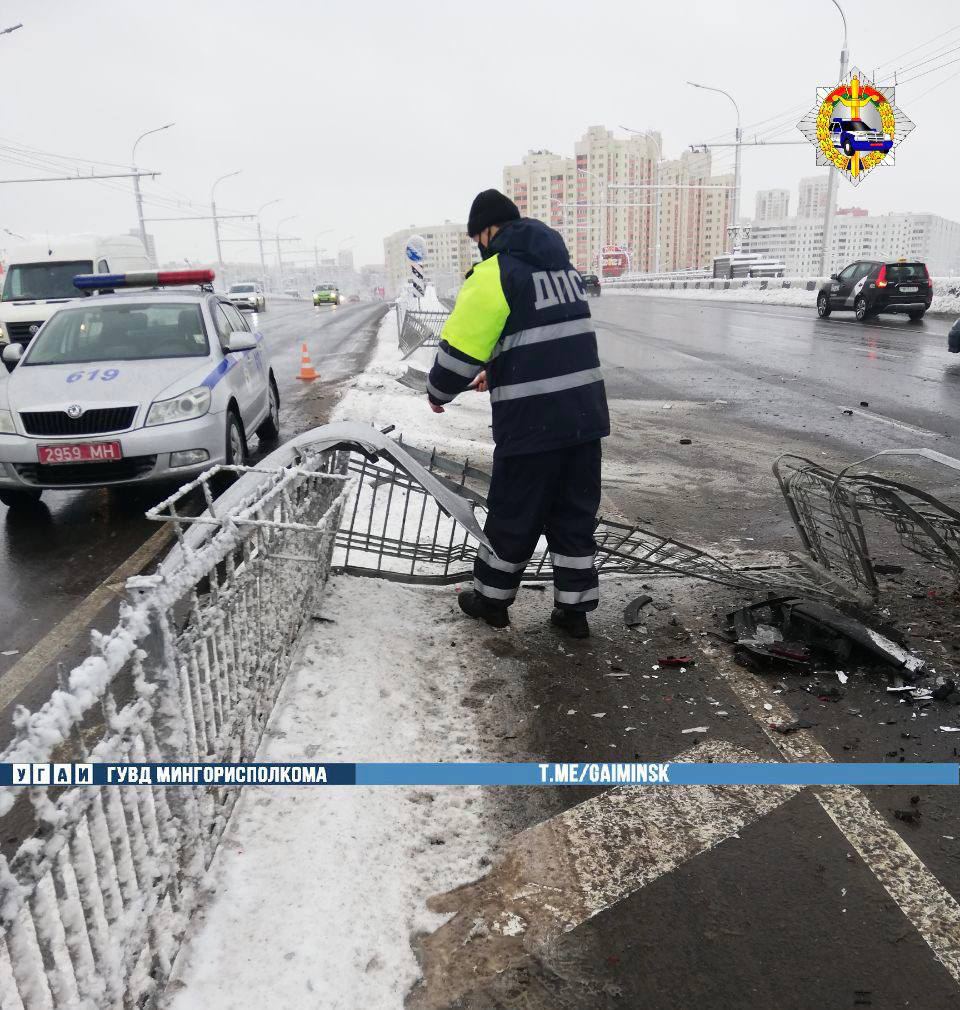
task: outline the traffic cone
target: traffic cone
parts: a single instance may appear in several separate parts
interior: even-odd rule
[[[302,345],[301,368],[297,378],[303,380],[311,381],[319,377],[311,362],[305,341]]]

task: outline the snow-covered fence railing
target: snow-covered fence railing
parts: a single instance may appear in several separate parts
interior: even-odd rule
[[[633,278],[606,279],[602,286],[613,290],[633,289],[642,290],[755,290],[798,289],[812,291],[826,281],[816,277],[794,277],[736,278],[730,279],[702,276],[698,277],[668,277],[655,279]]]
[[[427,311],[407,310],[403,314],[399,329],[399,347],[404,359],[420,347],[434,347],[438,346],[442,329],[449,315],[449,311]]]
[[[173,521],[179,542],[155,575],[131,578],[118,625],[108,635],[93,634],[93,654],[71,672],[41,710],[15,713],[15,738],[0,757],[8,763],[88,762],[241,761],[253,758],[288,667],[290,653],[326,579],[343,506],[350,493],[345,454],[329,444],[311,449],[288,443],[256,468],[233,468],[243,476],[216,501],[209,489],[218,467],[186,487],[205,495],[208,507],[201,516],[181,515],[182,490],[152,510],[153,517]],[[9,860],[0,854],[0,1007],[25,1009],[148,1007],[165,983],[208,868],[239,793],[237,789],[146,784],[135,787],[62,786],[0,787],[0,813],[36,828]]]

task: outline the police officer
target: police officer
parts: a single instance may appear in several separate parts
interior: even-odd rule
[[[495,553],[480,547],[475,564],[473,590],[459,593],[459,605],[465,613],[497,628],[505,627],[525,568],[541,536],[545,534],[554,570],[554,604],[551,622],[575,638],[589,637],[586,613],[597,608],[599,596],[594,534],[601,487],[601,439],[609,434],[608,410],[595,337],[583,285],[559,233],[538,221],[521,217],[517,206],[498,190],[483,190],[471,204],[467,233],[477,242],[482,259],[467,276],[444,328],[427,384],[429,403],[436,413],[467,388],[490,390],[495,448],[485,531]]]

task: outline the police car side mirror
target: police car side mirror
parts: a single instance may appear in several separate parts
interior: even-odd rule
[[[839,279],[839,275],[835,273],[834,273],[830,275],[830,279],[834,281],[838,281]]]
[[[256,339],[252,333],[244,331],[233,331],[228,336],[226,341],[225,350],[229,353],[235,353],[254,349],[256,346]]]
[[[4,346],[0,356],[8,371],[12,372],[16,365],[22,357],[23,353],[23,348],[21,344],[17,343],[9,343]]]

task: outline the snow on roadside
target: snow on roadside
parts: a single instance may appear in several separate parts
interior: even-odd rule
[[[812,309],[816,307],[816,291],[803,288],[769,288],[765,290],[745,288],[717,289],[687,289],[623,288],[612,286],[607,289],[608,294],[670,298],[784,305]],[[935,293],[930,309],[931,313],[960,316],[960,296],[947,293]]]
[[[476,878],[484,871],[479,861],[498,841],[497,822],[480,788],[246,787],[207,878],[209,898],[192,923],[167,994],[170,1010],[225,1010],[244,1007],[401,1010],[405,995],[420,973],[410,943],[412,932],[436,929],[445,918],[425,911],[425,898]],[[473,682],[489,673],[489,663],[468,644],[477,630],[465,627],[451,589],[406,587],[370,579],[332,578],[321,606],[323,620],[307,632],[283,689],[257,759],[265,761],[464,761],[485,759],[470,708],[462,704]],[[398,424],[422,445],[437,443],[445,451],[462,455],[464,445],[480,447],[478,421],[488,424],[489,407],[479,395],[476,406],[435,416],[422,396],[400,386],[395,313],[385,316],[370,367],[354,380],[335,411],[336,418]]]

